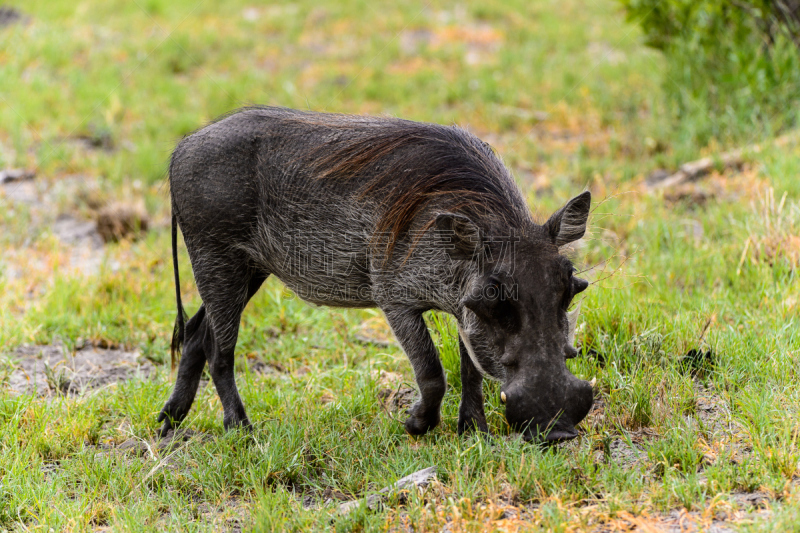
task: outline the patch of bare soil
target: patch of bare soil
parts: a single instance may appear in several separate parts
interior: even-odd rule
[[[45,180],[37,179],[34,172],[20,169],[0,170],[0,195],[10,206],[10,212],[23,207],[29,214],[31,220],[26,233],[32,238],[43,229],[49,229],[62,245],[60,252],[67,256],[58,264],[62,272],[89,275],[98,272],[104,258],[104,242],[118,241],[124,238],[136,238],[145,232],[152,225],[143,205],[120,202],[106,203],[96,179],[84,176],[71,176],[49,183]],[[17,249],[9,249],[6,254],[6,274],[9,279],[22,278],[29,269],[34,252],[27,244]],[[63,211],[64,200],[78,204],[69,212]],[[50,257],[42,257],[40,262],[47,263]]]
[[[396,373],[382,370],[378,371],[373,371],[372,376],[377,382],[378,386],[377,391],[377,395],[378,399],[385,410],[390,413],[402,413],[413,404],[417,397],[417,393],[415,389],[407,385],[402,376]]]
[[[0,355],[0,359],[4,360],[6,368],[11,370],[7,374],[6,384],[12,392],[19,394],[34,394],[40,396],[48,396],[62,394],[79,394],[85,391],[106,386],[135,377],[148,377],[153,370],[153,366],[148,362],[141,359],[138,352],[114,347],[105,348],[89,345],[71,352],[62,344],[51,345],[23,345],[8,353]]]
[[[620,435],[608,435],[602,440],[594,454],[595,464],[612,463],[624,466],[628,468],[644,465],[647,455],[644,445],[646,441],[657,436],[650,428],[640,428],[624,437]],[[604,425],[605,417],[605,401],[603,395],[597,395],[591,409],[583,425],[599,428]],[[577,441],[567,441],[559,446],[568,447],[577,445]]]
[[[29,211],[31,219],[27,234],[32,235],[44,228],[49,228],[63,246],[67,255],[66,264],[60,265],[65,271],[88,275],[98,271],[104,257],[103,250],[103,240],[97,230],[97,225],[95,221],[83,219],[69,213],[59,213],[59,198],[85,196],[86,190],[96,188],[96,183],[93,179],[80,176],[64,179],[51,185],[43,180],[35,179],[33,172],[27,172],[14,179],[5,179],[0,182],[0,194],[10,205],[12,210],[18,207],[24,207]],[[11,279],[21,278],[27,272],[31,254],[27,246],[17,250],[9,250],[6,259],[8,261],[7,276]]]
[[[715,393],[712,389],[708,388],[700,382],[695,381],[694,385],[695,393],[696,408],[695,417],[702,425],[703,430],[713,436],[731,436],[738,432],[738,428],[732,424],[730,414],[726,402]]]
[[[668,513],[643,513],[636,515],[622,512],[613,519],[604,521],[593,530],[597,532],[639,531],[646,532],[711,532],[722,533],[736,531],[741,525],[767,520],[770,515],[771,496],[763,491],[747,492],[732,492],[719,502],[707,501],[708,509],[703,512],[682,510],[673,510]],[[695,408],[690,418],[697,427],[701,445],[705,454],[703,464],[713,464],[720,460],[729,460],[735,463],[740,462],[749,451],[746,447],[742,428],[734,421],[727,403],[713,387],[705,385],[700,379],[695,378],[694,384],[695,398]],[[642,467],[646,469],[650,466],[645,445],[647,441],[659,437],[651,428],[641,428],[624,436],[610,434],[599,444],[594,454],[595,464],[612,463],[628,468]],[[601,394],[587,417],[586,423],[594,427],[602,427],[606,408]]]
[[[624,466],[629,468],[638,465],[642,464],[643,460],[647,458],[647,454],[642,445],[633,441],[629,442],[625,439],[615,438],[608,443],[608,462]],[[602,457],[606,457],[606,452],[602,451]]]
[[[748,492],[739,491],[730,494],[716,505],[709,501],[707,510],[703,512],[680,510],[674,510],[665,514],[658,513],[634,515],[621,512],[616,518],[601,525],[595,531],[601,532],[622,531],[707,532],[725,533],[735,531],[742,525],[769,519],[771,512],[769,508],[772,501],[770,495],[762,491]],[[699,380],[695,380],[695,411],[691,417],[697,425],[705,451],[704,464],[711,464],[722,459],[740,462],[749,451],[744,445],[742,429],[734,422],[727,403],[713,388],[705,385]],[[647,434],[632,435],[633,447],[624,440],[616,439],[610,441],[608,448],[611,462],[627,465],[641,464],[648,458],[641,442],[649,436]],[[603,452],[596,452],[599,460]]]
[[[616,65],[625,61],[626,59],[626,54],[622,51],[614,47],[609,43],[601,41],[597,41],[593,42],[590,42],[587,48],[587,52],[594,61],[596,63],[606,63],[612,65]]]
[[[40,183],[34,181],[35,173],[24,169],[5,169],[0,172],[0,182],[1,190],[5,198],[12,202],[28,204],[34,204],[40,201],[41,189],[42,187]]]
[[[670,206],[682,205],[692,209],[702,209],[708,202],[733,202],[757,197],[759,192],[767,188],[769,184],[753,165],[744,164],[740,166],[730,166],[721,172],[711,169],[703,173],[667,186],[662,186],[674,179],[668,172],[661,170],[654,171],[643,183],[643,190],[647,191],[662,190],[665,203]]]
[[[705,452],[704,463],[711,464],[717,461],[720,456],[728,458],[735,463],[740,463],[750,451],[746,443],[746,436],[743,429],[735,423],[726,402],[711,388],[696,379],[694,383],[695,397],[695,411],[692,417],[705,441]]]
[[[462,7],[458,6],[451,11],[439,11],[434,13],[423,10],[424,16],[431,19],[432,28],[419,28],[403,30],[399,35],[400,48],[405,56],[418,56],[420,51],[426,47],[434,50],[445,49],[462,49],[464,54],[464,61],[470,65],[476,65],[490,63],[495,60],[505,38],[504,33],[487,22],[472,19]]]
[[[86,150],[102,150],[108,152],[113,151],[116,147],[116,143],[111,131],[107,128],[98,126],[95,124],[90,123],[85,131],[65,140],[65,141],[74,143]]]
[[[664,199],[669,205],[684,204],[698,207],[702,207],[710,201],[723,196],[724,193],[718,189],[706,185],[695,183],[687,183],[676,187],[669,191],[665,192]]]

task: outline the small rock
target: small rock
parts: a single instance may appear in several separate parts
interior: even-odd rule
[[[392,494],[413,489],[416,487],[425,488],[436,478],[437,466],[431,466],[402,478],[392,485],[381,489],[377,494],[373,494],[359,500],[348,501],[339,505],[338,510],[338,514],[347,514],[358,508],[363,501],[366,505],[369,509],[375,509],[380,506],[383,501]]]
[[[28,19],[21,12],[11,7],[2,6],[0,9],[0,28],[6,27],[16,23],[24,22]]]
[[[322,497],[322,501],[326,502],[334,500],[343,501],[348,501],[352,498],[345,494],[335,489],[328,487],[323,491]]]

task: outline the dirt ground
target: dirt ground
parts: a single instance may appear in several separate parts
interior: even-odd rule
[[[0,355],[0,359],[10,371],[6,370],[8,386],[12,392],[47,396],[63,394],[79,394],[85,391],[104,387],[134,377],[140,378],[149,376],[153,370],[152,364],[142,359],[137,351],[120,348],[103,348],[88,344],[72,352],[61,344],[53,345],[23,345],[6,354]]]

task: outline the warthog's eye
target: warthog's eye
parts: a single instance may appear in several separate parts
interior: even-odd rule
[[[479,294],[474,294],[464,301],[464,305],[484,321],[497,325],[507,331],[515,331],[519,326],[519,319],[515,304],[516,296],[516,289],[514,285],[508,282],[504,283],[494,276],[489,276],[482,285]]]
[[[514,367],[518,365],[519,359],[514,355],[510,353],[506,352],[501,356],[500,361],[501,364],[506,367]]]

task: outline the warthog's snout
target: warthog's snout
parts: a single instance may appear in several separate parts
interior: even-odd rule
[[[522,433],[524,439],[528,441],[544,441],[553,443],[572,439],[579,436],[575,426],[584,419],[592,407],[594,396],[592,384],[587,381],[577,379],[570,375],[563,393],[560,395],[564,400],[559,402],[553,401],[553,396],[547,398],[535,393],[531,394],[531,388],[512,385],[505,388],[506,417],[511,427]]]

